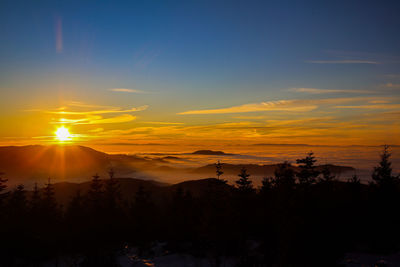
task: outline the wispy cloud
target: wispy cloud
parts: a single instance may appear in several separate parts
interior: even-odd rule
[[[315,105],[308,104],[294,100],[280,100],[278,101],[273,101],[257,103],[240,105],[241,106],[236,106],[224,108],[214,109],[196,110],[192,110],[179,113],[179,115],[200,114],[216,114],[237,113],[241,113],[263,111],[289,111],[302,112],[314,110],[318,107]]]
[[[100,124],[121,123],[132,121],[136,119],[136,117],[129,114],[123,114],[113,117],[105,118],[101,116],[96,115],[96,116],[89,115],[83,118],[77,119],[60,118],[53,122],[53,124],[68,124],[81,125]]]
[[[365,94],[374,93],[374,91],[364,90],[357,90],[337,89],[327,89],[309,88],[291,88],[290,91],[305,93],[314,94],[331,94],[340,93],[359,94]]]
[[[109,89],[109,91],[118,92],[133,93],[138,93],[140,94],[149,93],[141,90],[136,89],[122,88],[111,88],[113,89]]]
[[[346,60],[310,60],[306,61],[307,63],[322,64],[381,64],[380,62],[369,60],[354,60],[348,59]]]
[[[339,106],[335,106],[335,108],[348,109],[400,109],[400,104],[381,104],[377,105],[373,104],[375,105],[357,105]]]
[[[184,123],[182,122],[169,122],[153,121],[146,121],[141,123],[151,124],[166,125],[184,125]]]
[[[88,115],[99,114],[118,113],[126,113],[142,111],[147,109],[149,107],[146,105],[138,107],[134,107],[130,109],[112,108],[106,109],[87,111],[71,111],[65,110],[47,111],[44,112],[52,114],[69,115]]]
[[[387,83],[382,86],[384,87],[394,89],[400,89],[400,84]]]

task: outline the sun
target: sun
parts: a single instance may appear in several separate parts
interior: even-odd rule
[[[64,141],[68,141],[72,139],[72,135],[70,133],[68,129],[63,126],[62,126],[58,128],[55,133],[57,139],[62,142]]]

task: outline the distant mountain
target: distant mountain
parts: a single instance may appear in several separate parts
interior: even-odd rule
[[[187,167],[173,162],[186,160],[172,156],[160,158],[141,157],[133,155],[119,154],[109,154],[97,151],[89,147],[72,145],[57,145],[45,146],[36,145],[32,146],[14,146],[0,147],[0,172],[4,172],[10,187],[22,183],[30,187],[36,182],[41,186],[50,178],[53,183],[66,182],[82,182],[89,181],[94,174],[98,173],[102,178],[107,177],[110,168],[114,169],[118,177],[133,177],[137,179],[167,181],[173,183],[190,179],[197,179],[215,176],[215,164],[210,164],[200,167]],[[262,176],[272,175],[277,165],[237,164],[223,163],[223,169],[224,173],[223,177],[231,182],[236,179],[241,168],[245,167],[252,176],[259,176],[254,180],[258,185]],[[351,167],[328,165],[332,173],[337,174],[355,170]],[[230,155],[220,151],[200,150],[193,153],[199,155]]]
[[[199,150],[194,152],[191,154],[202,155],[232,155],[234,154],[229,154],[222,151],[205,150]]]
[[[0,171],[5,173],[10,185],[14,185],[20,183],[24,183],[28,185],[34,182],[44,183],[50,177],[53,182],[70,181],[74,182],[88,180],[96,173],[102,176],[106,176],[109,169],[113,168],[118,170],[118,174],[129,177],[136,173],[141,169],[153,168],[157,163],[152,160],[129,155],[114,155],[100,152],[88,147],[72,145],[56,145],[46,146],[34,145],[32,146],[14,146],[0,147]]]

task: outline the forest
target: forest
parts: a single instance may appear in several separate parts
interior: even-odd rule
[[[326,168],[321,171],[316,169],[316,159],[312,151],[296,161],[296,170],[289,161],[278,164],[273,176],[264,178],[261,186],[257,188],[252,183],[251,175],[244,167],[239,174],[237,181],[231,186],[224,178],[224,163],[215,163],[216,177],[202,180],[203,187],[198,194],[178,185],[161,199],[154,199],[151,190],[141,186],[127,199],[121,197],[121,186],[111,169],[108,178],[102,179],[97,175],[93,175],[88,192],[78,191],[66,206],[57,201],[51,179],[42,189],[37,186],[32,190],[26,190],[23,184],[8,189],[6,173],[0,176],[0,234],[1,238],[0,266],[37,266],[50,261],[57,267],[66,256],[78,259],[67,266],[119,266],[117,259],[128,247],[136,247],[138,256],[152,257],[152,246],[162,242],[166,253],[181,253],[212,259],[211,266],[221,266],[224,258],[235,258],[235,266],[339,266],[346,252],[393,253],[400,250],[400,176],[393,173],[390,158],[390,147],[384,146],[380,161],[372,171],[371,183],[361,183],[357,175],[339,180]]]

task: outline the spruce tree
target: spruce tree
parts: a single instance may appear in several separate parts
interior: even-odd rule
[[[51,180],[52,179],[48,178],[48,182],[43,189],[43,199],[42,197],[43,206],[46,210],[47,208],[49,212],[56,211],[57,209],[57,203],[55,197],[54,186],[51,182]]]
[[[393,176],[392,173],[391,163],[389,159],[390,159],[391,154],[389,151],[389,147],[388,145],[384,145],[383,152],[381,155],[381,159],[378,166],[374,167],[373,173],[372,174],[372,178],[375,183],[380,186],[394,186],[399,180],[399,176]]]
[[[114,178],[114,173],[113,169],[109,169],[109,179],[105,180],[104,190],[104,194],[106,207],[107,208],[109,212],[115,212],[116,210],[121,197],[120,189],[118,181]]]
[[[38,188],[37,183],[35,183],[33,192],[32,193],[32,194],[29,205],[33,216],[35,216],[35,214],[37,214],[40,208],[41,196]]]
[[[48,178],[48,182],[43,189],[43,195],[42,195],[40,208],[43,213],[44,218],[50,222],[50,221],[54,221],[58,220],[61,215],[61,210],[60,210],[57,202],[55,196],[54,186],[51,182],[51,178]]]
[[[295,173],[292,166],[289,162],[286,161],[282,163],[277,165],[277,167],[274,172],[274,179],[273,177],[272,183],[275,188],[282,189],[292,189],[295,185]]]
[[[103,185],[98,174],[95,174],[92,178],[92,179],[89,190],[87,195],[89,203],[89,207],[92,209],[98,210],[100,212],[103,202],[103,196],[104,194],[103,189]]]
[[[255,191],[251,180],[249,179],[250,175],[250,174],[247,173],[247,170],[244,166],[241,170],[240,174],[237,176],[241,177],[236,181],[238,191],[240,192],[247,193],[251,193]]]
[[[316,182],[317,177],[319,176],[320,172],[316,170],[316,168],[315,164],[317,160],[315,159],[314,154],[313,152],[309,152],[306,157],[302,159],[297,159],[296,162],[299,166],[300,170],[297,174],[298,179],[300,184],[305,185],[310,185]]]
[[[215,166],[216,166],[216,171],[217,179],[219,180],[221,175],[225,172],[222,171],[222,165],[220,161],[218,159],[218,161]]]
[[[9,193],[7,192],[5,192],[7,187],[6,182],[9,180],[4,178],[3,177],[4,173],[0,172],[0,211],[4,206],[4,202],[7,197]]]
[[[27,210],[27,203],[26,192],[24,188],[24,185],[20,184],[12,192],[10,196],[10,198],[8,202],[10,212],[14,215],[19,216],[24,215]]]

